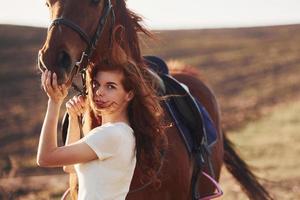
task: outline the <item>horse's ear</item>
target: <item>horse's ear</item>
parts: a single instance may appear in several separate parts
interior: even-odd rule
[[[122,64],[126,62],[128,58],[128,55],[127,55],[123,46],[124,42],[124,32],[125,28],[121,25],[117,25],[114,29],[112,35],[112,40],[111,57],[111,61],[115,64]]]
[[[118,25],[114,27],[112,35],[112,39],[118,43],[122,46],[124,45],[125,37],[124,39],[125,35],[124,36],[125,32],[125,27],[121,25]]]

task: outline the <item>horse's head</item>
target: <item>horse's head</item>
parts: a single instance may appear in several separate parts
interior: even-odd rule
[[[108,48],[109,39],[108,34],[113,25],[114,19],[114,14],[111,0],[47,0],[47,6],[49,7],[50,15],[52,22],[48,29],[47,38],[42,48],[39,52],[38,61],[39,68],[44,71],[46,69],[56,72],[59,84],[66,83],[70,83],[73,77],[81,66],[85,67],[84,65],[90,58],[95,51],[97,43],[101,43],[102,49]]]

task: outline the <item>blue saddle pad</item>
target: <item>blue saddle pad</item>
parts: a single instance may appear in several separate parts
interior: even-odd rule
[[[207,142],[208,148],[210,148],[216,143],[217,139],[217,131],[211,118],[209,114],[204,107],[197,99],[196,102],[198,109],[201,113],[203,119],[202,121],[204,130],[202,132],[200,129],[198,134],[204,133],[203,137],[205,137]],[[194,140],[192,134],[184,122],[184,121],[180,120],[180,115],[177,111],[176,109],[172,109],[172,107],[170,104],[166,103],[166,105],[171,115],[174,120],[176,126],[180,132],[181,136],[184,141],[189,152],[192,152],[195,146],[196,145]]]
[[[196,102],[198,109],[201,113],[203,120],[204,129],[203,133],[206,138],[208,146],[210,147],[216,142],[217,138],[217,132],[214,124],[209,114],[206,110],[204,106],[197,100],[194,102]],[[189,130],[186,126],[180,119],[180,115],[176,110],[172,109],[172,105],[166,104],[169,109],[177,127],[180,131],[189,151],[191,151],[194,146],[193,136],[191,134]],[[144,56],[145,62],[151,69],[159,74],[167,74],[169,73],[168,68],[164,60],[156,56]]]
[[[198,108],[199,108],[202,114],[203,118],[204,128],[206,133],[207,141],[210,148],[216,141],[217,139],[217,131],[215,127],[214,123],[211,118],[209,114],[206,110],[204,106],[197,100],[196,100]]]

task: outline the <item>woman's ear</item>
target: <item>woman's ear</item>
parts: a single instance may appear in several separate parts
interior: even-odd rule
[[[133,99],[134,95],[134,93],[131,89],[127,94],[126,99],[128,102]]]

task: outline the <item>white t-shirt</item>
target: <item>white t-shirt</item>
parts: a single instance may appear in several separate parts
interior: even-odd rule
[[[78,200],[124,200],[128,192],[135,168],[136,162],[135,139],[132,128],[123,122],[119,122],[115,123],[106,123],[101,126],[95,128],[86,136],[82,140],[91,147],[98,157],[98,159],[85,163],[76,164],[75,168],[78,178],[79,183]]]

